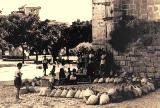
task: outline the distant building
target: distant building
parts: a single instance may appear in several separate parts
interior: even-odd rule
[[[35,15],[39,15],[39,12],[41,8],[40,6],[36,6],[38,7],[23,5],[25,6],[22,6],[18,8],[20,10],[18,11],[14,11],[11,13],[20,14],[24,14],[28,15],[31,14]]]
[[[133,16],[137,18],[138,19],[142,19],[148,21],[160,21],[160,0],[92,0],[92,29],[93,45],[96,48],[105,48],[108,40],[112,37],[110,37],[110,33],[114,28],[114,27],[118,20],[125,11],[126,15]]]

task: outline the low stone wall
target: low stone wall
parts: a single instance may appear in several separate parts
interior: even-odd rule
[[[114,58],[117,63],[121,66],[124,71],[129,72],[140,73],[141,76],[145,76],[146,75],[150,77],[152,77],[159,78],[160,76],[160,46],[147,46],[146,48],[142,48],[138,49],[131,48],[129,52],[125,53],[120,53],[122,54],[115,52],[114,53]]]

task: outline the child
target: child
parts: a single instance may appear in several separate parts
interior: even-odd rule
[[[22,67],[22,63],[18,63],[17,66],[18,69],[17,70],[15,73],[14,86],[15,86],[17,91],[16,94],[16,100],[19,100],[20,99],[19,96],[20,89],[22,85],[22,78],[21,80],[22,74],[20,70]]]
[[[51,71],[50,72],[51,78],[49,79],[49,83],[48,87],[51,91],[54,87],[55,79],[56,74],[55,73],[55,67],[56,67],[54,63],[53,66],[53,67]]]

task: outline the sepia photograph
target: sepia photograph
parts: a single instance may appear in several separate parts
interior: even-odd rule
[[[160,0],[0,0],[0,108],[160,108]]]

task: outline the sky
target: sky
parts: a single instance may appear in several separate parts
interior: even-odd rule
[[[60,21],[62,22],[66,22],[70,23],[78,19],[85,21],[86,20],[91,20],[92,16],[92,0],[0,0],[0,9],[4,9],[3,10],[2,14],[8,14],[12,11],[18,10],[18,7],[22,7],[20,6],[27,4],[29,6],[41,6],[40,15],[40,19],[43,20],[47,19]]]

